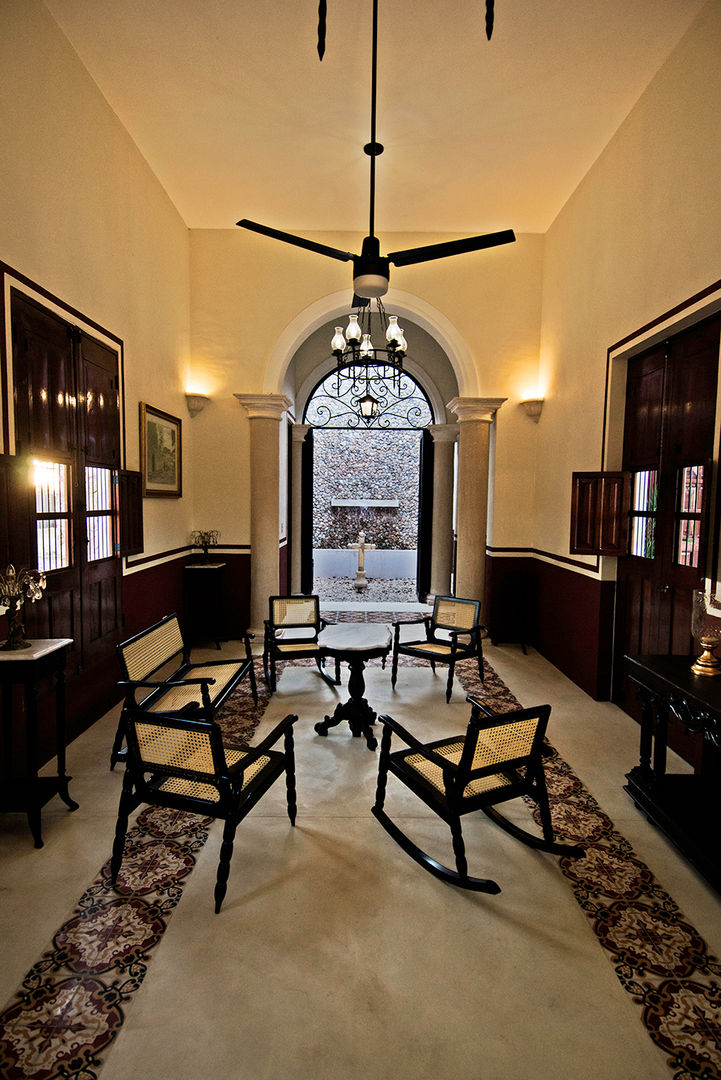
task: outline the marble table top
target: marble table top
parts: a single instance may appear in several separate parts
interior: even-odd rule
[[[334,651],[353,652],[362,652],[390,647],[392,638],[391,631],[388,625],[381,623],[340,623],[327,626],[319,635],[318,640],[320,646]]]

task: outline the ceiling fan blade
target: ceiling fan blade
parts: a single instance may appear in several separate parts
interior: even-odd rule
[[[235,224],[241,227],[272,238],[342,261],[350,261],[355,257],[352,253],[328,246],[251,221],[247,219],[242,219]]]
[[[513,231],[509,229],[493,233],[446,242],[390,253],[387,257],[394,266],[403,266],[452,256],[501,245],[515,241],[516,237]]]

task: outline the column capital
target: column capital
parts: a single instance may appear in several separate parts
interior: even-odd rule
[[[508,398],[455,397],[446,406],[458,416],[460,422],[471,420],[479,420],[489,422],[493,420],[497,411]]]
[[[434,443],[451,443],[457,440],[459,432],[459,426],[456,422],[455,424],[440,424],[428,425],[427,429],[431,433]]]
[[[237,394],[233,394],[247,410],[249,418],[264,418],[280,420],[284,412],[288,411],[292,404],[291,400],[287,395],[275,394]]]
[[[294,423],[291,427],[291,438],[294,443],[302,443],[305,439],[309,430],[311,430],[312,425],[306,424]]]

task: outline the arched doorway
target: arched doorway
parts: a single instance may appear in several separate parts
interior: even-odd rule
[[[326,601],[352,600],[394,603],[426,599],[429,589],[432,494],[432,441],[422,436],[435,417],[428,394],[412,375],[378,362],[361,366],[344,367],[321,377],[310,395],[304,409],[303,422],[312,428],[313,465],[312,486],[313,514],[312,536],[307,536],[300,559],[313,562],[313,591]],[[372,414],[363,416],[361,403],[373,402]]]
[[[434,585],[438,591],[449,592],[453,550],[453,506],[454,446],[459,427],[445,403],[456,399],[459,385],[452,364],[435,337],[406,317],[402,318],[409,349],[400,374],[380,362],[367,368],[338,370],[336,359],[330,353],[330,342],[341,316],[336,316],[310,334],[293,355],[284,386],[295,402],[295,453],[305,464],[291,469],[296,501],[303,504],[297,511],[291,544],[297,569],[290,582],[298,591],[317,591],[313,578],[343,577],[348,591],[353,577],[350,543],[358,542],[358,531],[364,530],[367,542],[377,544],[369,556],[368,577],[375,575],[374,593],[380,588],[377,578],[395,582],[407,595],[395,599],[414,600],[431,592],[432,549],[444,553]],[[360,417],[359,400],[370,391],[377,403],[377,414],[367,422]],[[307,513],[320,486],[326,499],[321,510]],[[313,574],[312,559],[320,547],[323,564]],[[354,598],[372,601],[370,591],[359,591]],[[321,485],[317,479],[318,467],[325,470]],[[382,335],[373,327],[374,341]],[[334,489],[330,482],[334,475],[338,482]],[[362,491],[364,477],[370,481]],[[298,482],[303,494],[298,499]],[[327,569],[329,559],[336,564]]]

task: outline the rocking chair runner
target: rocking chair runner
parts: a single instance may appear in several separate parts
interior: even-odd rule
[[[293,728],[298,716],[288,715],[256,746],[248,750],[223,746],[220,727],[214,722],[148,712],[136,707],[125,712],[128,752],[111,861],[111,880],[115,886],[122,859],[129,814],[141,803],[172,808],[223,819],[225,823],[214,894],[216,914],[220,910],[226,891],[236,827],[282,773],[286,775],[287,807],[291,825],[295,823],[296,801]],[[283,736],[284,751],[271,749]]]
[[[501,890],[495,880],[469,876],[460,817],[480,809],[511,835],[532,847],[555,854],[576,857],[583,854],[582,848],[557,842],[554,837],[543,765],[543,741],[551,708],[545,705],[504,714],[494,714],[475,698],[468,696],[472,709],[466,734],[423,744],[387,714],[378,718],[384,726],[380,753],[376,800],[371,811],[394,840],[426,870],[447,882],[471,890],[498,894]],[[456,870],[441,864],[420,848],[389,818],[384,809],[388,772],[395,776],[450,826]],[[526,795],[537,803],[543,836],[529,832],[507,819],[495,809],[496,804]],[[409,748],[391,752],[391,741],[394,732]]]
[[[446,703],[451,699],[455,664],[462,659],[477,657],[479,679],[484,682],[483,658],[480,617],[481,606],[479,601],[446,596],[436,596],[432,613],[419,619],[394,621],[394,638],[391,682],[394,689],[396,685],[399,655],[409,655],[429,662],[434,673],[436,663],[449,664],[446,692]],[[408,641],[401,641],[400,632],[403,625],[425,624],[425,637]]]
[[[319,597],[315,595],[294,595],[290,596],[271,596],[269,600],[269,617],[265,622],[263,662],[265,677],[271,693],[275,692],[277,683],[276,664],[279,660],[289,661],[305,658],[314,658],[320,674],[330,684],[336,686],[340,681],[339,662],[335,666],[335,679],[330,678],[323,669],[325,659],[322,648],[318,642],[318,634],[328,623],[319,615]]]

